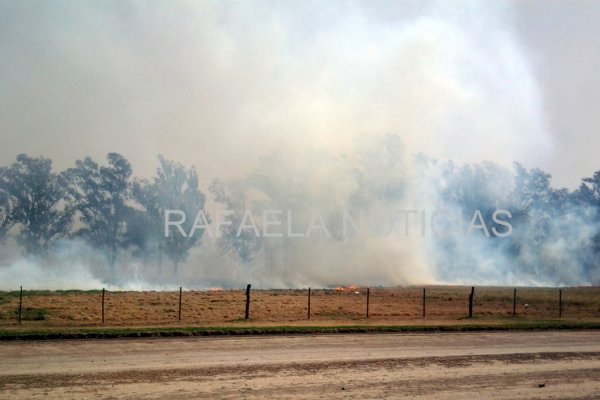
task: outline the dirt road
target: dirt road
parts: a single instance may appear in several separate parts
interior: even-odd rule
[[[543,399],[547,398],[574,399],[600,398],[600,331],[587,332],[522,332],[500,333],[388,334],[254,337],[240,337],[86,341],[0,342],[0,398],[87,398],[236,398],[321,398],[434,398],[447,399],[482,398]]]

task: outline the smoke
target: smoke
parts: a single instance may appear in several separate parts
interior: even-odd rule
[[[88,290],[102,288],[103,284],[101,275],[98,270],[98,265],[84,255],[87,253],[78,242],[58,243],[56,253],[42,259],[31,256],[25,256],[12,244],[5,244],[1,247],[2,261],[0,268],[0,290],[13,290],[21,286],[27,289],[79,289]]]
[[[238,177],[261,157],[280,147],[316,147],[342,152],[383,133],[398,133],[410,153],[426,152],[430,157],[473,162],[492,160],[508,166],[512,161],[526,159],[534,165],[551,156],[552,144],[543,115],[540,89],[518,34],[512,4],[501,2],[393,2],[342,2],[285,4],[266,2],[231,5],[223,2],[179,3],[100,3],[77,5],[67,2],[50,5],[21,2],[4,6],[0,28],[2,106],[0,116],[5,146],[0,147],[0,162],[10,163],[16,154],[46,155],[60,170],[87,156],[100,160],[109,152],[118,152],[128,158],[139,175],[151,176],[157,153],[197,168],[205,182],[215,177]]]
[[[218,177],[246,208],[292,210],[297,225],[306,227],[317,210],[333,232],[327,238],[263,239],[251,260],[223,250],[222,241],[204,236],[176,277],[167,265],[122,252],[113,277],[101,254],[79,241],[62,241],[48,261],[12,256],[3,259],[0,274],[4,286],[94,287],[149,288],[236,286],[251,282],[260,287],[319,286],[342,283],[380,285],[439,283],[534,284],[583,284],[599,281],[591,268],[590,242],[597,227],[580,215],[553,213],[549,208],[537,210],[536,219],[550,219],[540,242],[530,246],[539,223],[518,220],[514,239],[502,240],[461,236],[443,240],[430,235],[406,235],[402,226],[385,235],[390,217],[408,209],[425,210],[429,219],[435,209],[465,209],[462,223],[467,226],[475,208],[524,209],[512,196],[518,185],[512,162],[526,162],[528,166],[547,165],[555,159],[553,133],[547,121],[541,87],[517,29],[514,4],[505,2],[283,3],[121,3],[31,5],[27,3],[4,6],[0,18],[0,49],[6,62],[0,68],[0,121],[7,146],[0,147],[0,158],[6,165],[17,153],[45,154],[62,170],[87,155],[99,160],[113,150],[129,158],[138,176],[151,177],[157,153],[197,168],[205,193],[211,180]],[[371,236],[340,238],[339,222],[344,210],[375,223]],[[478,176],[460,175],[465,164],[482,173]],[[211,215],[224,207],[208,195]],[[478,195],[450,196],[453,188]],[[412,231],[420,232],[419,215],[413,217]],[[458,163],[454,171],[446,161]]]
[[[239,196],[234,203],[259,215],[261,210],[292,210],[294,223],[301,227],[309,226],[311,217],[318,211],[331,233],[318,238],[262,237],[262,246],[254,258],[238,254],[238,270],[261,285],[293,287],[299,284],[318,286],[338,283],[380,285],[445,283],[449,284],[522,285],[583,285],[598,282],[600,271],[594,246],[599,230],[597,206],[580,201],[580,193],[551,188],[547,174],[537,169],[527,170],[518,164],[511,168],[488,162],[477,164],[457,164],[406,154],[399,137],[389,135],[370,142],[370,146],[339,157],[326,153],[295,153],[291,151],[268,158],[244,179],[231,182],[232,196]],[[358,221],[359,231],[346,233],[343,226],[345,211]],[[280,224],[286,225],[285,214]],[[293,232],[305,232],[296,227]]]
[[[200,243],[178,269],[166,259],[158,258],[149,253],[140,256],[135,248],[120,252],[115,268],[108,267],[106,255],[77,240],[60,240],[49,255],[43,258],[22,257],[16,249],[6,246],[0,271],[4,289],[26,284],[32,288],[52,288],[173,289],[181,285],[187,288],[238,287],[250,282],[257,288],[318,287],[345,284],[382,285],[435,284],[522,285],[585,285],[600,282],[600,268],[594,243],[600,230],[597,205],[582,203],[580,193],[551,188],[547,174],[539,170],[528,170],[519,165],[508,168],[489,162],[478,164],[458,164],[407,154],[399,136],[385,135],[341,156],[329,151],[292,148],[266,156],[245,176],[223,182],[217,200],[222,207],[213,211],[210,233],[205,232]],[[216,223],[225,209],[234,215],[228,219],[233,229],[219,229]],[[250,236],[240,239],[241,225]],[[502,209],[501,219],[495,213]],[[174,228],[170,234],[180,235]],[[246,213],[255,216],[246,220]]]

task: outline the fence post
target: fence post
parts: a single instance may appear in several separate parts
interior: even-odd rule
[[[518,289],[514,288],[513,297],[513,306],[512,317],[515,317],[516,315],[516,304],[517,294],[517,290]]]
[[[426,288],[423,288],[422,308],[422,318],[425,318],[426,316]]]
[[[311,289],[309,286],[308,291],[308,310],[307,319],[310,319],[311,317]]]
[[[250,297],[250,295],[251,283],[247,285],[246,294],[246,300],[245,315],[245,319],[248,320],[249,318]]]
[[[102,320],[102,324],[104,324],[105,320],[105,288],[103,288],[102,291],[102,315],[101,313]]]
[[[21,285],[20,290],[19,305],[18,322],[20,325],[22,322],[22,305],[23,289]]]
[[[179,295],[179,299],[178,316],[178,321],[181,321],[182,302],[182,288],[180,285]]]
[[[562,316],[562,289],[559,289],[559,318],[563,317]]]
[[[367,288],[367,292],[366,309],[366,317],[368,320],[369,316],[369,312],[370,294],[370,288]]]
[[[469,318],[472,318],[473,316],[473,301],[475,288],[473,286],[471,289],[471,292],[469,296]]]

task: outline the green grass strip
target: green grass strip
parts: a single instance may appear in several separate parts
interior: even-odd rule
[[[39,340],[62,339],[103,339],[126,338],[169,337],[204,336],[250,335],[329,334],[354,333],[422,333],[445,332],[508,331],[555,330],[577,330],[600,329],[600,322],[546,320],[542,321],[520,321],[511,323],[495,324],[476,323],[472,324],[438,325],[397,325],[393,326],[383,325],[313,326],[276,326],[212,327],[166,327],[144,328],[121,328],[115,327],[105,328],[99,327],[63,329],[0,330],[0,340]]]

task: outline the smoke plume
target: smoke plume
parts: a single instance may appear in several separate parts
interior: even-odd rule
[[[0,163],[8,166],[19,153],[51,157],[56,172],[65,170],[87,156],[100,161],[110,152],[118,152],[131,162],[135,177],[153,179],[158,154],[196,168],[214,235],[204,235],[175,273],[168,262],[140,256],[138,247],[124,247],[112,269],[101,252],[80,238],[67,237],[57,241],[48,255],[36,258],[24,255],[12,238],[1,247],[0,287],[101,288],[237,287],[250,282],[259,287],[323,286],[340,284],[389,285],[447,283],[531,285],[598,284],[600,276],[596,250],[597,210],[593,204],[580,202],[577,190],[562,191],[549,185],[536,186],[531,182],[544,176],[535,166],[559,165],[555,139],[531,51],[523,42],[517,23],[517,5],[507,2],[403,2],[252,3],[232,4],[221,2],[53,4],[0,3],[0,90],[0,119],[4,144],[0,149]],[[330,234],[299,238],[259,237],[240,244],[216,233],[215,215],[230,207],[240,220],[248,209],[258,216],[257,226],[264,227],[263,210],[279,210],[284,232],[289,210],[298,230],[305,232],[318,212]],[[452,213],[455,224],[467,229],[477,209],[489,230],[499,226],[491,221],[495,209],[511,210],[512,236],[504,238],[487,237],[482,229],[441,238],[433,234],[431,218],[437,209]],[[366,234],[344,235],[344,215],[364,223]],[[580,175],[570,180],[571,189],[578,187]]]

